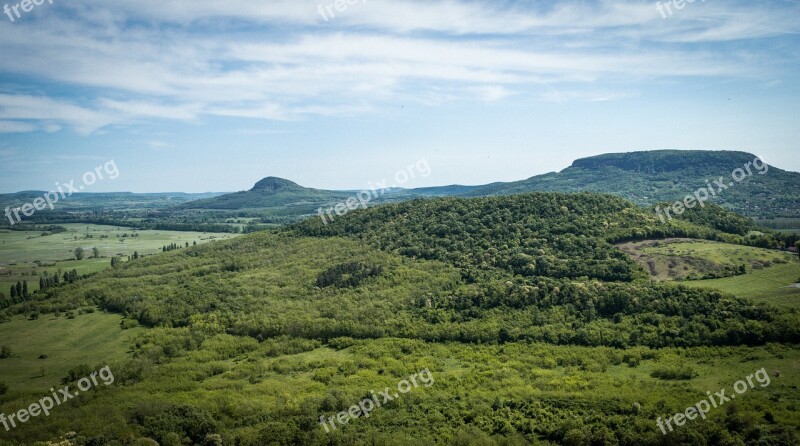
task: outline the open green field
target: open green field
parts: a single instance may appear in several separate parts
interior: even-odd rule
[[[619,246],[657,280],[677,280],[696,277],[711,273],[726,273],[726,268],[733,268],[739,265],[745,265],[747,273],[728,277],[699,280],[684,280],[684,285],[701,288],[716,289],[758,302],[763,302],[785,307],[797,307],[800,303],[800,288],[795,286],[800,279],[800,262],[797,256],[787,252],[707,241],[697,241],[684,239],[627,243]]]
[[[760,270],[748,272],[744,275],[717,279],[693,281],[687,281],[685,285],[706,288],[713,288],[745,298],[760,302],[765,302],[780,306],[797,308],[800,304],[800,288],[795,286],[800,279],[800,262],[796,261],[786,264],[776,265]]]
[[[797,257],[788,252],[709,241],[702,241],[687,239],[670,239],[666,240],[652,240],[626,243],[618,246],[656,280],[707,279],[724,277],[738,274],[743,266],[746,271],[758,271],[772,266],[785,264],[796,261]]]
[[[131,340],[144,328],[137,328],[122,330],[120,326],[121,315],[107,314],[99,310],[93,313],[76,314],[75,319],[69,319],[62,315],[58,319],[52,314],[43,315],[37,320],[28,320],[21,316],[14,317],[11,322],[0,324],[0,345],[10,347],[12,352],[12,358],[0,359],[0,381],[4,381],[14,391],[46,393],[47,389],[58,384],[71,368],[84,363],[92,367],[98,364],[125,360],[130,357]],[[47,355],[47,359],[39,359],[41,355]]]
[[[181,246],[206,243],[217,240],[225,240],[235,237],[237,234],[227,234],[150,230],[138,231],[123,227],[79,224],[63,224],[67,232],[45,235],[41,232],[0,230],[0,292],[8,295],[10,286],[18,281],[27,280],[30,293],[38,289],[39,276],[45,272],[51,275],[74,269],[80,274],[88,274],[98,272],[110,266],[110,258],[117,255],[125,260],[136,252],[144,256],[161,253],[164,245],[175,243]],[[79,246],[85,250],[85,258],[79,261],[75,259],[75,251]],[[95,246],[99,251],[99,258],[93,258],[93,250]]]
[[[756,226],[769,228],[779,232],[788,233],[796,233],[800,234],[800,218],[776,218],[772,219],[755,219]]]

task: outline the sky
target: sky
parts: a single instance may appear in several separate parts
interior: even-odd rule
[[[603,153],[663,149],[738,150],[757,154],[773,166],[800,172],[800,4],[799,0],[594,1],[414,0],[47,0],[23,9],[18,0],[5,0],[0,27],[0,193],[53,189],[56,182],[66,183],[113,161],[120,175],[95,182],[85,192],[217,192],[246,190],[262,177],[275,176],[320,189],[362,189],[425,160],[431,172],[397,186],[412,187],[513,181],[566,168],[576,159]]]

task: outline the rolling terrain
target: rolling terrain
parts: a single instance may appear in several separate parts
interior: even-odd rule
[[[657,151],[608,154],[577,160],[569,167],[560,172],[535,176],[522,181],[478,186],[449,186],[412,189],[393,189],[374,200],[373,204],[402,201],[411,199],[454,196],[469,197],[497,196],[533,192],[601,192],[619,196],[644,207],[650,207],[663,202],[674,202],[723,177],[726,188],[709,201],[744,216],[771,219],[780,217],[791,218],[800,217],[800,173],[784,171],[775,166],[766,166],[757,170],[752,164],[757,156],[744,152],[722,151],[715,152],[662,150]],[[298,217],[315,214],[319,207],[330,207],[355,195],[355,191],[328,191],[305,188],[287,180],[271,177],[261,180],[252,190],[184,204],[180,207],[188,209],[261,210],[273,214]],[[732,172],[749,164],[750,173],[742,181],[730,186]]]
[[[321,445],[326,444],[698,444],[793,444],[798,438],[800,311],[789,302],[780,308],[715,290],[651,281],[647,272],[615,245],[624,242],[677,238],[742,245],[772,244],[780,234],[752,234],[746,225],[733,232],[720,231],[737,218],[718,209],[702,210],[690,218],[661,223],[653,213],[618,197],[596,194],[533,193],[499,197],[419,199],[352,212],[325,226],[317,217],[291,226],[133,260],[76,282],[49,289],[2,311],[10,323],[0,326],[12,347],[20,344],[18,324],[46,325],[55,313],[75,312],[77,322],[91,314],[77,314],[89,307],[125,316],[127,323],[141,326],[128,354],[118,347],[111,363],[117,381],[61,408],[43,423],[36,419],[0,437],[0,444],[59,439],[71,431],[85,444],[115,444],[125,438],[147,444]],[[691,406],[709,390],[724,388],[762,368],[772,379],[707,417],[663,435],[655,421]],[[392,386],[420,370],[429,370],[435,382],[395,398],[370,414],[328,431],[320,424],[376,391]],[[12,379],[0,401],[0,410],[7,413],[36,399],[40,393]],[[55,386],[65,365],[49,369],[43,361],[44,375]],[[105,365],[76,358],[72,367],[97,368]],[[36,320],[22,320],[33,311],[41,316]],[[104,415],[102,424],[94,420],[100,409]],[[34,353],[20,350],[29,361]]]
[[[522,181],[475,186],[456,185],[410,189],[390,187],[378,190],[369,205],[401,202],[418,198],[499,196],[533,192],[601,192],[619,196],[644,207],[681,200],[723,176],[726,189],[718,191],[718,186],[708,202],[751,218],[760,218],[763,225],[784,227],[788,221],[796,228],[800,211],[800,173],[784,171],[773,165],[758,170],[752,165],[755,155],[742,152],[672,151],[659,151],[610,154],[577,160],[561,172],[538,175]],[[336,191],[307,188],[289,180],[275,177],[267,177],[257,182],[250,190],[232,193],[188,194],[77,194],[60,204],[55,211],[46,210],[35,213],[29,221],[41,224],[76,222],[119,225],[143,229],[226,231],[251,231],[265,229],[267,225],[288,224],[333,207],[357,196],[359,191]],[[44,192],[23,192],[16,194],[0,195],[0,205],[13,207],[41,196]],[[739,182],[730,181],[732,172],[749,164],[749,173]],[[235,226],[230,222],[246,218],[250,224]]]

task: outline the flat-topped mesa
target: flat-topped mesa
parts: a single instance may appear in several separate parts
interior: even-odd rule
[[[707,151],[685,150],[659,150],[655,151],[606,154],[575,160],[572,165],[573,168],[596,169],[607,167],[612,167],[627,171],[647,173],[654,173],[669,172],[681,170],[707,170],[724,172],[730,170],[732,165],[742,164],[754,159],[755,155],[749,153],[736,151]]]
[[[301,190],[305,188],[291,181],[282,178],[274,177],[267,177],[257,182],[251,190],[253,192],[272,192],[296,190]]]

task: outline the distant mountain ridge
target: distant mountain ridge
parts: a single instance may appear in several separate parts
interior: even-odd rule
[[[605,154],[577,160],[569,167],[559,172],[535,176],[518,182],[502,183],[479,187],[469,192],[466,196],[484,196],[505,195],[529,192],[577,192],[584,191],[608,193],[625,198],[641,206],[651,206],[661,202],[675,202],[722,177],[726,186],[732,182],[732,173],[750,163],[751,174],[742,181],[719,192],[712,202],[742,215],[753,217],[800,217],[800,173],[786,171],[770,165],[764,174],[759,174],[752,164],[757,157],[751,153],[732,151],[692,151],[662,150],[657,151]]]
[[[716,151],[712,152],[700,151],[660,150],[662,151],[619,153],[604,154],[580,159],[573,162],[571,168],[594,169],[610,167],[628,171],[652,174],[677,171],[686,169],[703,170],[710,168],[723,169],[729,166],[731,162],[744,163],[753,160],[756,156],[745,152],[729,151]],[[692,163],[688,165],[684,159],[688,155]]]
[[[606,193],[619,196],[641,206],[651,206],[661,202],[674,202],[721,177],[730,182],[732,171],[756,160],[756,155],[738,151],[657,150],[623,153],[611,153],[579,159],[563,171],[539,175],[521,181],[474,186],[455,185],[414,189],[398,189],[388,190],[369,204],[403,201],[418,198],[455,196],[468,197],[507,195],[531,192],[576,192],[585,191]],[[179,206],[186,209],[249,210],[266,209],[286,215],[302,216],[316,213],[319,207],[331,207],[353,196],[355,192],[309,189],[283,178],[267,177],[260,181],[250,190],[187,203]],[[719,193],[714,203],[746,216],[767,218],[772,217],[800,217],[800,173],[782,170],[770,165],[766,174],[758,174],[754,168],[745,180]]]

